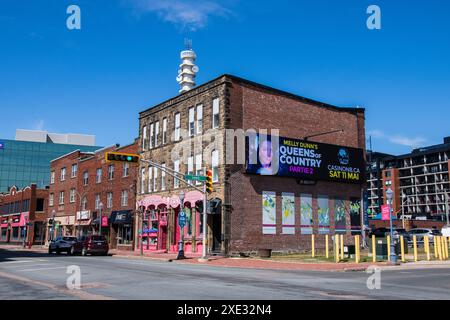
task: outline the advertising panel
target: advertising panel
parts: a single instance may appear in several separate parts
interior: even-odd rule
[[[250,174],[292,177],[308,180],[316,181],[320,180],[349,183],[364,183],[364,157],[363,150],[354,148],[340,146],[306,141],[276,136],[254,134],[247,137],[246,160],[246,172]]]

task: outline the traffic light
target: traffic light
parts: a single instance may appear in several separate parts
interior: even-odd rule
[[[105,155],[106,162],[114,162],[131,163],[138,164],[140,161],[140,156],[136,154],[130,154],[114,152],[106,152]]]
[[[206,192],[209,194],[211,194],[213,191],[212,172],[211,170],[207,170],[206,173]]]

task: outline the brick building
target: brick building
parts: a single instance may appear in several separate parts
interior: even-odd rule
[[[44,224],[47,207],[48,189],[38,189],[35,183],[30,186],[20,189],[14,186],[10,188],[9,193],[0,193],[0,243],[43,243],[45,234]]]
[[[341,108],[305,98],[230,75],[224,75],[140,113],[140,152],[143,159],[151,160],[180,173],[202,174],[205,166],[213,170],[214,192],[209,198],[214,205],[208,217],[208,251],[226,254],[255,251],[264,248],[280,251],[298,251],[310,248],[311,233],[320,234],[317,239],[318,247],[324,244],[324,234],[344,233],[350,235],[353,229],[360,230],[361,192],[365,181],[364,170],[365,128],[364,108]],[[200,204],[202,194],[157,168],[142,164],[139,173],[137,202],[146,213],[143,225],[137,225],[144,229],[143,242],[145,250],[176,251],[181,232],[177,223],[180,210],[180,192],[185,195],[184,206],[187,210],[187,224],[184,230],[184,243],[186,252],[202,252],[202,222]],[[252,139],[262,140],[265,135],[248,133],[252,130],[269,130],[266,140],[272,141],[269,164],[274,165],[272,150],[276,140],[282,143],[275,152],[288,152],[279,159],[279,168],[269,174],[264,172],[263,157],[264,143],[258,144],[259,169],[249,162]],[[286,165],[290,161],[307,164],[303,166]],[[239,136],[239,129],[247,134],[243,140],[234,136]],[[242,145],[246,146],[244,155],[238,153]],[[278,129],[280,138],[270,130]]]
[[[450,156],[450,137],[445,137],[442,144],[414,149],[411,153],[397,156],[377,153],[368,153],[372,170],[368,171],[368,197],[369,207],[375,215],[381,213],[381,205],[386,204],[386,192],[390,187],[394,192],[393,206],[397,216],[406,220],[424,221],[425,220],[446,221],[450,205],[450,185],[449,178]],[[409,223],[410,224],[428,225],[420,222]]]
[[[135,200],[137,173],[137,167],[130,164],[114,163],[107,163],[104,157],[105,151],[137,154],[138,148],[137,139],[133,144],[121,147],[117,145],[105,148],[92,153],[73,152],[53,161],[51,167],[51,180],[49,200],[49,220],[54,216],[57,224],[56,235],[83,235],[95,233],[99,233],[99,226],[101,222],[102,234],[107,237],[111,248],[133,249],[133,222],[132,217],[135,210]]]

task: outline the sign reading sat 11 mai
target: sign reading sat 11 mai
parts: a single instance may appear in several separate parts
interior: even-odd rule
[[[254,134],[247,137],[246,172],[253,174],[292,177],[315,181],[319,180],[349,183],[364,183],[365,176],[364,151],[360,149],[320,143],[305,141],[295,139],[266,135]]]

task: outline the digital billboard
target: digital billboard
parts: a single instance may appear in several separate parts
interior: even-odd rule
[[[254,134],[247,137],[246,150],[246,172],[250,174],[292,177],[314,181],[328,181],[363,184],[365,179],[364,174],[365,167],[364,162],[364,151],[360,149],[341,146],[300,140],[289,138],[258,134]]]

